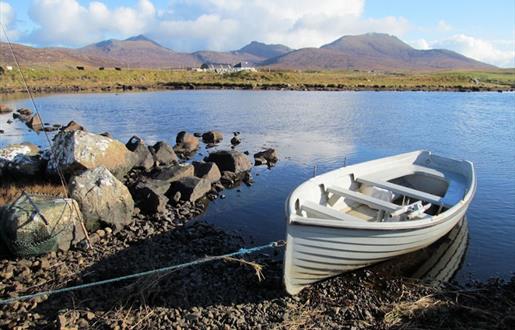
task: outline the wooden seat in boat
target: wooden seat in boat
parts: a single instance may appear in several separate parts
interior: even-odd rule
[[[325,189],[329,192],[342,197],[346,197],[358,202],[368,205],[369,207],[389,212],[397,211],[402,207],[396,204],[373,197],[362,193],[361,192],[353,191],[339,187],[334,186],[330,186]]]
[[[329,219],[349,221],[357,221],[362,222],[362,220],[339,211],[326,206],[320,205],[320,204],[308,201],[305,201],[301,203],[300,209],[320,217],[324,219]]]
[[[414,198],[437,205],[443,205],[443,201],[441,197],[428,193],[396,184],[389,182],[366,177],[359,177],[355,179],[356,181],[362,183],[375,186],[379,188],[383,188],[402,195],[412,198]]]

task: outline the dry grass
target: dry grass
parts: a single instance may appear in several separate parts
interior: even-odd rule
[[[158,88],[178,86],[191,86],[217,88],[276,88],[287,87],[297,89],[309,88],[322,89],[422,89],[426,90],[443,89],[479,88],[484,89],[507,89],[515,87],[515,77],[513,69],[496,70],[481,72],[469,71],[423,72],[397,73],[335,70],[331,71],[299,71],[275,70],[271,71],[261,70],[257,72],[241,72],[229,74],[219,74],[211,72],[202,72],[171,70],[134,69],[121,71],[107,71],[89,70],[83,71],[34,68],[23,68],[29,86],[34,89],[65,90],[94,90],[121,85],[127,85],[146,88]],[[0,76],[0,91],[24,91],[19,72],[12,71]]]
[[[8,205],[17,199],[24,191],[29,194],[42,195],[48,195],[53,196],[64,197],[64,193],[62,185],[55,183],[43,182],[21,183],[16,183],[12,182],[4,183],[2,182],[0,185],[0,206]]]
[[[449,301],[438,300],[431,296],[425,296],[413,302],[402,302],[394,306],[394,308],[389,312],[385,314],[384,319],[385,324],[389,326],[397,326],[401,324],[406,320],[413,319],[417,315],[423,315],[442,308],[449,308]]]

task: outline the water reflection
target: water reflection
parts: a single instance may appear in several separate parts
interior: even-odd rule
[[[460,268],[465,256],[468,244],[468,220],[464,218],[446,235],[431,245],[421,250],[410,253],[406,255],[395,258],[377,266],[376,271],[395,276],[400,276],[421,279],[434,285],[438,285],[445,282],[451,281]]]
[[[112,94],[75,94],[42,96],[35,99],[46,122],[65,124],[73,119],[95,132],[109,131],[119,140],[126,141],[135,133],[150,143],[162,140],[174,143],[177,132],[186,129],[195,133],[217,128],[225,133],[226,138],[220,148],[228,148],[232,131],[241,131],[242,143],[237,149],[254,153],[265,147],[275,147],[281,160],[272,171],[262,167],[251,170],[257,184],[226,191],[227,198],[210,204],[204,219],[248,238],[248,243],[264,243],[274,239],[283,239],[285,234],[284,201],[295,187],[313,175],[313,166],[317,164],[317,172],[322,173],[342,166],[419,149],[426,149],[451,157],[471,160],[475,164],[478,181],[478,190],[467,215],[470,222],[470,243],[462,269],[456,277],[467,281],[471,272],[474,279],[485,279],[493,275],[508,276],[515,268],[515,178],[515,131],[512,126],[515,121],[514,93],[367,92],[224,91],[163,91],[159,92]],[[26,141],[46,146],[43,136],[28,132],[25,126],[15,122],[11,126],[4,123],[11,115],[0,115],[0,129],[6,130],[6,134],[0,136],[0,146],[10,143]],[[31,107],[29,99],[13,99],[7,101],[12,108]],[[202,150],[198,158],[204,157],[208,151]]]

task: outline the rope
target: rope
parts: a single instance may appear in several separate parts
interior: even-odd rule
[[[35,101],[32,93],[28,86],[28,85],[17,58],[15,54],[10,40],[5,28],[3,24],[0,25],[5,36],[10,50],[14,60],[19,73],[22,79],[23,84],[30,98],[32,104],[40,122],[44,125],[44,121],[40,113]],[[67,202],[65,207],[69,207],[76,213],[80,223],[81,228],[84,234],[89,247],[91,244],[87,231],[84,225],[81,214],[77,208],[73,203],[70,207]],[[65,197],[69,198],[66,180],[62,171],[57,162],[56,168],[59,179],[62,186]],[[43,128],[43,132],[47,141],[50,151],[52,151],[52,142],[49,136],[47,131]],[[37,212],[43,217],[42,213]]]
[[[285,241],[275,241],[268,244],[250,248],[240,248],[238,251],[223,255],[206,257],[189,262],[177,265],[173,265],[156,269],[146,271],[127,275],[94,282],[58,289],[39,292],[32,294],[20,296],[2,300],[0,300],[0,305],[7,305],[19,301],[26,300],[42,296],[47,296],[98,286],[112,283],[146,276],[158,273],[169,272],[192,266],[226,258],[249,254],[270,248],[277,248],[285,245]]]

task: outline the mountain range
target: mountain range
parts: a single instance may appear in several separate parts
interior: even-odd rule
[[[315,70],[326,69],[404,71],[458,70],[486,70],[496,68],[495,66],[480,62],[449,50],[441,49],[419,50],[410,46],[394,36],[381,33],[368,33],[363,35],[345,36],[318,48],[304,48],[295,50],[281,44],[267,44],[254,41],[238,50],[225,52],[215,51],[199,51],[191,53],[176,52],[142,35],[122,40],[110,39],[80,48],[35,48],[18,44],[11,45],[20,64],[27,66],[74,66],[150,68],[185,68],[198,67],[203,63],[234,64],[245,61],[257,66],[278,69]],[[11,64],[13,60],[9,45],[0,42],[0,64]]]

